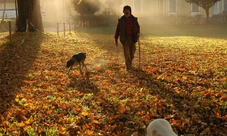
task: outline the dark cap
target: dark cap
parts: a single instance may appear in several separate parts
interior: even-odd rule
[[[129,5],[125,5],[127,6],[124,6],[123,11],[126,9],[129,9],[131,13],[131,7]]]

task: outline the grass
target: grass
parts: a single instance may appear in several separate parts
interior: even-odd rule
[[[227,31],[226,29],[225,31],[226,25],[226,24],[222,25],[195,25],[177,26],[179,25],[168,26],[156,25],[148,27],[144,26],[145,27],[141,26],[142,30],[142,33],[144,33],[144,35],[156,36],[160,37],[161,36],[167,37],[180,36],[192,36],[196,37],[213,38],[222,38],[226,39],[227,37],[225,34]]]
[[[9,28],[9,21],[11,21],[11,25],[12,29],[11,27],[12,31],[15,30],[15,26],[14,23],[15,25],[15,20],[13,19],[7,19],[3,22],[0,22],[0,32],[6,32]]]
[[[141,25],[141,36],[144,37],[142,36],[165,37],[184,36],[204,37],[205,38],[218,38],[225,39],[227,38],[226,34],[227,32],[226,28],[227,26],[226,24],[218,25],[168,25],[152,25],[152,24],[149,26],[145,26]],[[102,34],[107,34],[114,35],[115,29],[116,29],[115,26],[110,26],[112,27],[100,27],[85,29],[82,31],[93,34],[97,33]]]
[[[125,69],[122,47],[116,47],[113,42],[115,27],[79,29],[74,33],[68,35],[68,31],[65,38],[62,32],[58,38],[56,33],[30,33],[26,39],[24,44],[20,44],[24,37],[24,33],[13,33],[12,45],[9,45],[7,37],[1,40],[0,61],[1,68],[0,89],[1,93],[0,106],[0,135],[76,135],[115,135],[126,136],[136,132],[144,136],[146,127],[150,121],[156,118],[166,118],[171,124],[175,132],[179,135],[222,135],[226,134],[227,108],[226,103],[227,97],[226,78],[227,72],[225,60],[227,53],[227,40],[224,34],[226,33],[225,25],[167,26],[145,26],[141,25],[141,69],[138,69],[138,49],[135,55],[134,64],[135,70],[129,74]],[[86,64],[89,69],[81,76],[75,67],[68,76],[66,73],[65,63],[74,53],[80,51],[85,51],[87,54]],[[5,36],[8,33],[0,33]]]

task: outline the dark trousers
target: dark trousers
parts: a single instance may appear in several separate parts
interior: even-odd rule
[[[136,44],[133,42],[132,37],[126,37],[125,42],[123,44],[124,55],[125,59],[126,69],[128,70],[132,69],[132,63],[136,49]]]

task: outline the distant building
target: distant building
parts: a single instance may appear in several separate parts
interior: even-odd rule
[[[182,15],[193,16],[198,15],[205,16],[205,10],[195,4],[191,3],[193,4],[188,3],[183,0],[116,0],[113,2],[119,6],[114,5],[110,5],[113,7],[105,7],[104,6],[103,11],[98,11],[101,13],[103,12],[107,14],[111,14],[113,12],[110,10],[115,10],[114,12],[118,14],[122,14],[122,9],[124,5],[129,5],[132,7],[132,11],[134,15],[139,16],[165,15],[173,15],[177,16]],[[42,15],[43,21],[50,22],[64,22],[71,21],[73,16],[77,14],[73,9],[72,6],[68,0],[40,0],[41,11]],[[15,0],[7,0],[6,2],[6,6],[5,13],[2,11],[4,11],[4,0],[0,0],[0,18],[2,18],[4,13],[4,17],[7,18],[16,18],[16,5]],[[214,15],[222,14],[223,13],[227,13],[227,0],[221,0],[215,4],[211,9],[210,7],[210,18]],[[108,0],[101,0],[103,3]]]
[[[6,0],[6,4],[5,2],[4,4],[4,0],[0,0],[0,18],[1,18],[3,17],[3,13],[4,13],[4,18],[7,18],[5,19],[10,18],[8,19],[16,18],[16,11],[17,13],[16,9],[17,11],[16,5],[17,5],[15,0]],[[45,18],[45,10],[41,8],[41,13],[43,18]],[[4,11],[4,5],[5,3],[5,14]]]
[[[200,7],[199,7],[195,4],[191,3],[193,4],[188,3],[183,0],[122,0],[122,5],[129,5],[133,8],[133,12],[137,14],[146,15],[162,14],[169,15],[195,15],[199,14],[201,15],[205,15],[205,10]],[[210,16],[217,14],[226,13],[227,13],[227,0],[222,0],[218,2],[211,8],[210,9]]]
[[[5,4],[6,4],[5,7],[6,5],[5,12],[6,13],[4,13],[4,0],[0,0],[0,18],[2,18],[3,16],[3,12],[4,14],[4,19],[5,18],[16,18],[16,13],[15,4],[15,0],[7,0]]]

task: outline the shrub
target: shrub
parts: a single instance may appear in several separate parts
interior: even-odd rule
[[[97,0],[71,0],[71,1],[73,4],[74,8],[79,14],[84,15],[92,15],[100,9],[100,2]]]
[[[119,17],[115,15],[79,15],[74,17],[74,22],[78,23],[79,22],[84,22],[89,21],[89,26],[92,27],[107,26],[117,25],[117,20]]]

